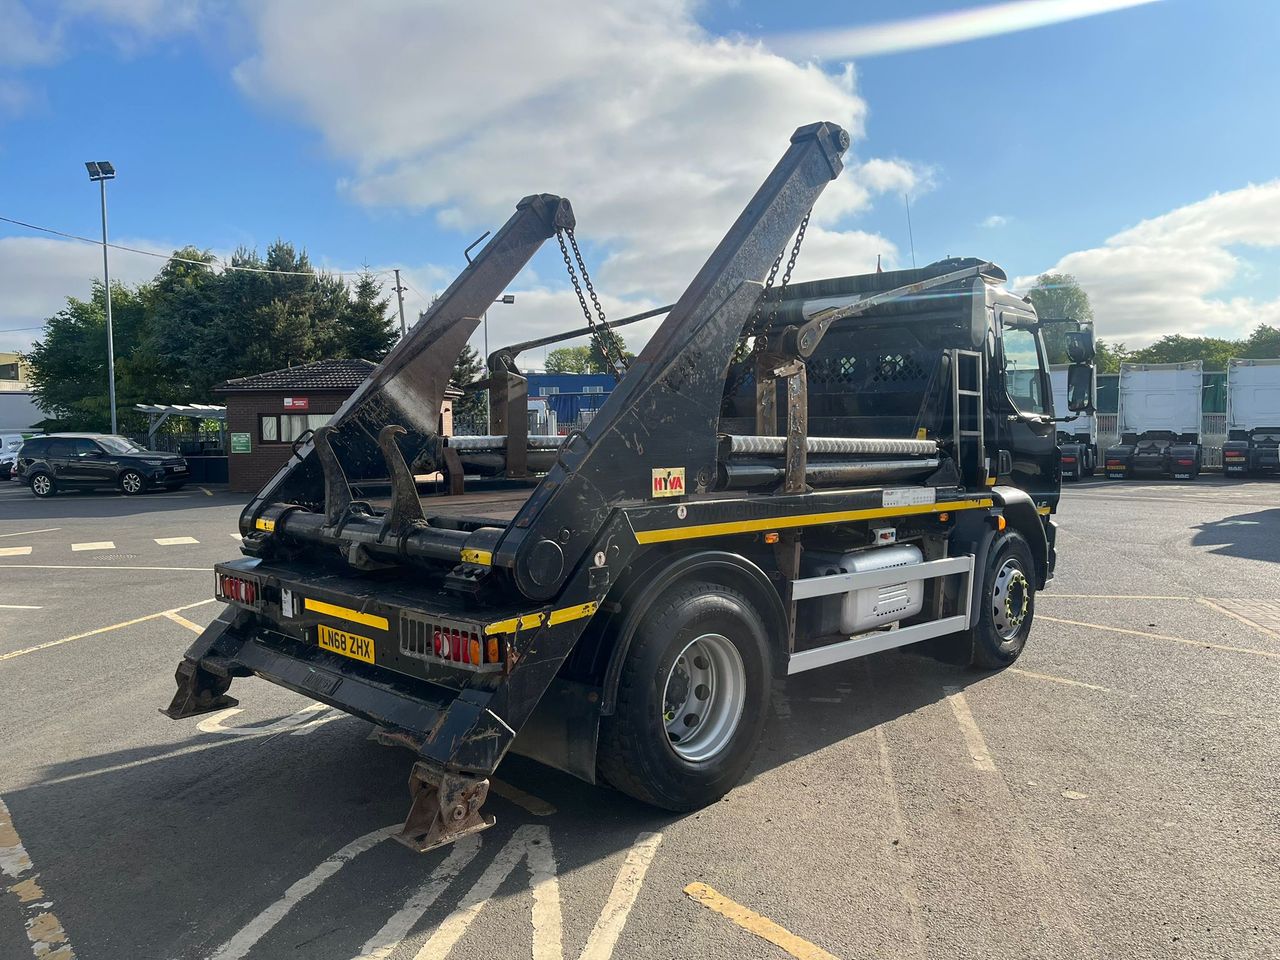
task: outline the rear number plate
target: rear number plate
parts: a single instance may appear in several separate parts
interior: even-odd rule
[[[374,641],[369,638],[353,634],[324,625],[318,625],[318,647],[335,653],[371,664],[375,663],[374,654]]]

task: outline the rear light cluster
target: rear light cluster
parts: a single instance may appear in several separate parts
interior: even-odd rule
[[[1224,454],[1225,458],[1230,459],[1245,459],[1246,455],[1244,452],[1238,451],[1226,451]]]
[[[420,619],[402,613],[400,620],[400,653],[418,659],[431,660],[477,670],[497,669],[503,664],[505,657],[504,645],[498,637],[486,637],[467,625],[452,625]]]
[[[1194,459],[1181,459],[1181,458],[1177,460],[1178,465],[1190,466],[1194,464]]]
[[[259,606],[260,598],[258,587],[254,582],[222,574],[217,574],[217,595],[219,599],[233,601],[253,607]]]
[[[1070,463],[1075,464],[1077,458],[1074,456],[1062,456],[1062,463]]]

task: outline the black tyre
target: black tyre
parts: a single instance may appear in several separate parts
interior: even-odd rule
[[[670,589],[648,610],[633,637],[622,669],[614,714],[601,719],[598,768],[606,781],[619,790],[652,805],[674,811],[696,810],[721,798],[741,780],[754,754],[768,711],[768,699],[772,676],[772,659],[762,617],[744,594],[723,585],[695,582]]]
[[[29,486],[36,497],[47,498],[53,496],[57,491],[57,487],[52,477],[46,473],[38,472],[30,475],[28,479]]]
[[[988,555],[979,605],[975,612],[977,619],[969,634],[971,645],[970,662],[972,666],[988,669],[1001,669],[1014,663],[1021,653],[1030,631],[1034,614],[1035,586],[1036,578],[1033,558],[1029,545],[1019,533],[1009,530],[995,538]]]
[[[142,493],[145,489],[145,481],[141,474],[136,471],[130,470],[123,471],[119,478],[119,487],[124,494],[130,496]]]

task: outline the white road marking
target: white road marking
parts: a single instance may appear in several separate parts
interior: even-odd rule
[[[196,487],[207,496],[213,497],[213,492],[202,486]]]
[[[0,604],[0,609],[23,610],[37,610],[44,608],[40,606],[26,605],[20,605]]]
[[[1052,675],[1048,675],[1009,666],[1006,671],[1016,674],[1036,679],[1103,692],[1112,692],[1110,688]]]
[[[0,534],[0,538],[5,538],[19,536],[26,536],[49,532],[56,532],[62,528],[44,528],[42,529],[10,533]]]
[[[6,547],[0,548],[0,556],[24,556],[32,554],[32,546],[23,546],[21,547]]]
[[[200,634],[204,633],[204,628],[190,620],[173,611],[166,611],[163,616],[193,632]]]
[[[924,928],[922,920],[923,910],[916,880],[916,868],[908,836],[908,829],[893,771],[883,724],[878,724],[872,728],[877,747],[877,758],[883,784],[889,799],[888,808],[898,842],[892,848],[901,859],[902,878],[901,889],[908,913],[912,954],[921,958],[926,957]]]
[[[543,817],[555,814],[558,810],[555,806],[514,786],[502,780],[492,779],[490,783],[490,790],[500,796],[522,807],[533,815]]]
[[[243,536],[238,533],[233,533],[229,535],[232,539],[234,539],[239,541],[243,541]]]
[[[1091,599],[1114,600],[1193,600],[1197,598],[1189,595],[1100,595],[1078,594],[1066,594],[1054,592],[1037,592],[1036,597],[1037,601],[1047,599]]]
[[[33,864],[18,834],[8,807],[0,796],[0,872],[16,882],[7,888],[18,900],[33,955],[40,960],[74,960],[75,954],[67,934],[53,910],[53,903],[38,882],[39,874],[33,872]]]
[[[945,686],[944,691],[961,730],[964,739],[972,758],[975,768],[987,772],[996,773],[996,768],[984,737],[973,717],[962,689],[955,686]]]
[[[608,960],[611,956],[642,886],[644,878],[662,840],[662,834],[658,832],[640,834],[629,851],[600,916],[578,960]]]
[[[215,602],[212,597],[198,602],[159,612],[60,639],[49,641],[30,647],[8,652],[0,655],[0,661],[6,660],[75,641],[102,634],[166,616],[171,613],[193,608],[209,603]]]
[[[410,898],[399,911],[392,915],[380,930],[364,944],[356,960],[383,960],[397,948],[418,920],[435,902],[447,887],[470,863],[480,849],[481,839],[479,835],[469,835],[461,838],[453,844],[448,857],[431,873],[427,881]]]
[[[213,570],[211,566],[193,567],[165,566],[137,566],[110,564],[84,565],[47,565],[25,564],[0,564],[0,568],[33,569],[78,570],[96,570],[100,571],[123,570],[146,571],[193,572],[208,574]]]
[[[296,735],[310,733],[317,726],[349,716],[341,711],[332,711],[324,704],[313,702],[294,713],[263,725],[225,727],[226,721],[243,712],[243,708],[233,707],[208,715],[198,723],[197,728],[200,732],[236,736],[249,737],[289,733]]]
[[[73,543],[71,546],[72,551],[83,551],[108,550],[115,549],[116,544],[112,541],[98,541],[94,542]]]
[[[188,536],[181,536],[179,537],[154,538],[154,542],[158,545],[164,546],[196,544],[200,542],[196,538]]]
[[[395,824],[368,833],[347,844],[286,890],[283,896],[265,909],[213,954],[210,960],[242,960],[259,940],[280,922],[297,903],[312,893],[352,859],[398,831],[401,825]]]

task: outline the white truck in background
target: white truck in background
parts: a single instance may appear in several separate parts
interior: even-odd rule
[[[1058,418],[1057,438],[1060,454],[1062,480],[1076,480],[1094,475],[1098,462],[1097,427],[1096,416],[1084,412],[1067,418]],[[1069,364],[1052,364],[1050,370],[1055,415],[1068,410],[1068,374]]]
[[[1223,447],[1223,469],[1226,476],[1242,476],[1280,473],[1280,358],[1274,359],[1232,359],[1228,361],[1227,392],[1227,422],[1228,438]]]
[[[1118,422],[1120,442],[1106,449],[1104,458],[1106,477],[1113,479],[1126,479],[1136,475],[1158,476],[1186,480],[1198,478],[1203,462],[1201,439],[1203,376],[1203,362],[1197,361],[1161,364],[1123,363],[1120,372]]]

